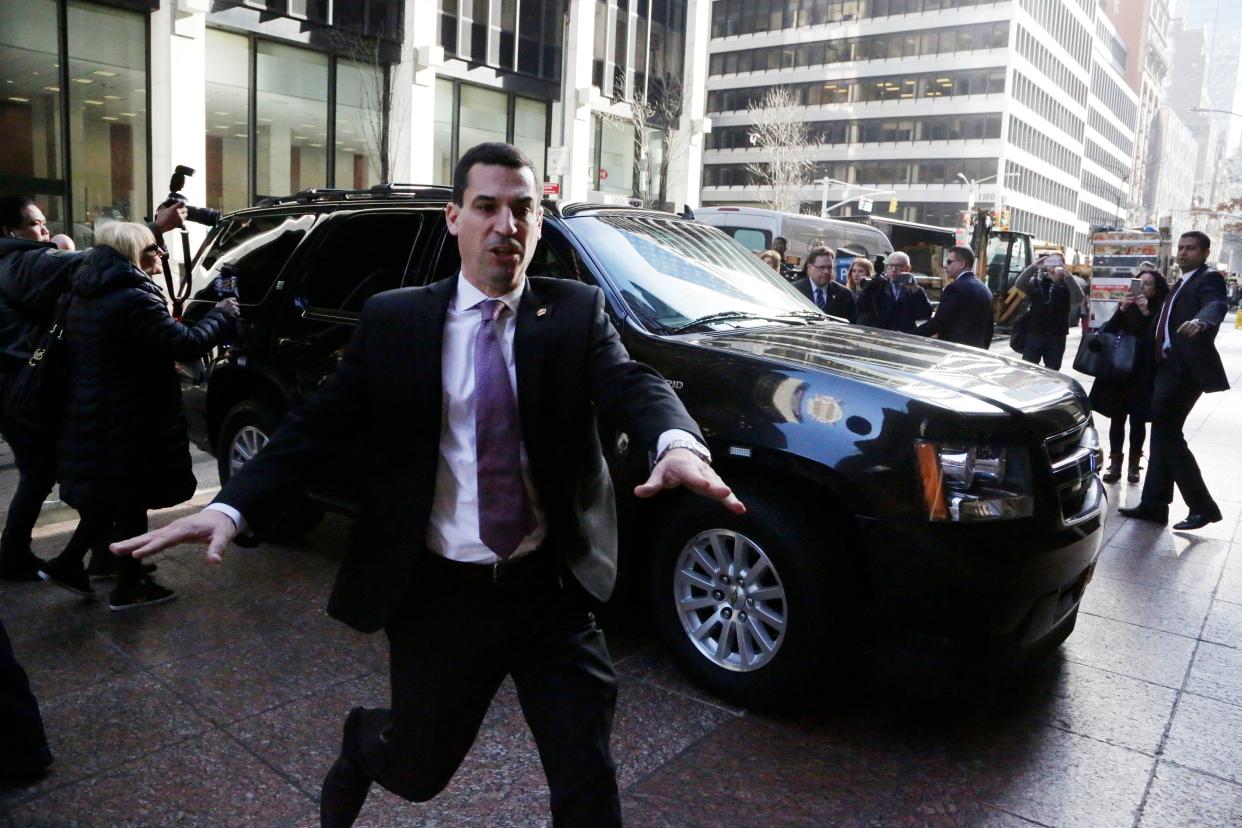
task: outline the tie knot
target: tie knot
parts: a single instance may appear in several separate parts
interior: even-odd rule
[[[487,299],[480,303],[481,317],[484,322],[493,322],[499,319],[506,307],[504,303],[498,299]]]

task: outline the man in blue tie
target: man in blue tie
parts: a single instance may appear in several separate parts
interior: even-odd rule
[[[1207,488],[1198,465],[1184,438],[1184,423],[1201,394],[1226,390],[1230,387],[1214,340],[1227,309],[1227,294],[1224,276],[1207,264],[1211,239],[1201,231],[1183,233],[1178,242],[1177,262],[1184,276],[1176,283],[1162,307],[1154,334],[1156,369],[1152,402],[1151,452],[1149,468],[1139,504],[1118,510],[1124,516],[1166,525],[1175,484],[1185,500],[1190,514],[1172,528],[1184,531],[1194,530],[1222,519],[1220,509]]]
[[[612,664],[591,609],[609,596],[615,582],[617,546],[613,487],[598,439],[596,416],[614,422],[656,458],[649,479],[634,491],[642,498],[679,485],[718,500],[737,514],[746,510],[713,470],[698,427],[656,372],[630,360],[609,321],[600,289],[566,279],[529,279],[524,275],[540,236],[542,214],[534,165],[519,149],[506,144],[482,144],[466,152],[457,166],[445,221],[460,250],[461,272],[429,286],[380,293],[369,301],[335,373],[311,402],[292,412],[264,449],[236,474],[207,510],[112,548],[140,558],[187,540],[208,543],[208,560],[216,560],[244,525],[261,535],[325,454],[364,434],[366,467],[373,470],[328,607],[328,614],[366,633],[384,629],[391,649],[391,708],[352,710],[345,722],[342,748],[321,789],[321,826],[352,826],[373,782],[413,802],[429,800],[447,785],[473,743],[493,696],[506,676],[512,676],[548,778],[553,823],[558,826],[620,826],[621,814],[609,739],[617,689]]]
[[[808,252],[803,277],[794,283],[794,287],[810,299],[820,310],[829,315],[844,319],[849,322],[854,322],[857,316],[854,298],[849,289],[835,280],[835,254],[828,247],[815,247]]]

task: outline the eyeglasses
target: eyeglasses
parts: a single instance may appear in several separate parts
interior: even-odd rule
[[[143,248],[141,251],[143,255],[148,255],[163,256],[167,255],[166,251],[162,246],[156,243]]]

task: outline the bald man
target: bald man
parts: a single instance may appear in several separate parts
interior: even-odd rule
[[[930,319],[932,312],[931,304],[923,288],[917,284],[911,272],[911,263],[908,254],[897,251],[889,255],[882,273],[864,282],[858,301],[858,324],[906,333],[916,333],[919,321]]]

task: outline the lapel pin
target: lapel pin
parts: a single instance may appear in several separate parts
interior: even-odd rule
[[[547,311],[547,307],[540,307],[536,312],[536,316],[541,317],[546,315]]]

